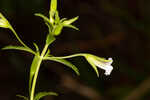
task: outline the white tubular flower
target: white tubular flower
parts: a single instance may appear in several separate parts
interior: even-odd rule
[[[86,58],[91,65],[95,68],[94,66],[96,66],[106,71],[105,72],[104,74],[106,75],[106,76],[111,74],[111,73],[113,69],[112,65],[111,65],[113,61],[112,58],[108,58],[108,60],[101,58],[98,57],[93,55],[90,55],[86,56]]]
[[[107,59],[111,61],[109,62],[103,62],[96,60],[93,61],[94,64],[98,67],[106,71],[105,72],[104,74],[106,75],[106,76],[111,74],[111,73],[113,69],[113,67],[111,65],[113,61],[112,58],[109,58]]]

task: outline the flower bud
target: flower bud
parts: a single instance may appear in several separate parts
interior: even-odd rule
[[[2,14],[0,12],[0,27],[5,28],[9,28],[9,23],[8,22]]]

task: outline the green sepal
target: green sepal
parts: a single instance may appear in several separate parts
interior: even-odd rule
[[[93,68],[95,71],[97,75],[97,77],[99,77],[99,73],[97,68],[93,62],[89,59],[87,58],[90,56],[94,56],[90,54],[87,54],[84,56],[88,62]]]
[[[97,75],[97,77],[99,77],[99,73],[97,68],[93,62],[92,62],[87,58],[86,58],[89,63],[93,68],[95,71]]]
[[[16,95],[16,96],[21,98],[25,100],[29,100],[28,97],[27,97],[20,95]]]
[[[32,49],[22,46],[16,46],[8,45],[10,46],[6,46],[1,49],[4,50],[12,50],[10,49],[15,50],[19,50],[28,52],[33,54],[36,55],[36,54]]]
[[[106,63],[111,61],[112,60],[108,60],[104,58],[100,57],[94,55],[95,58],[99,61]]]
[[[5,28],[10,28],[11,27],[7,19],[4,17],[2,13],[0,13],[0,27]]]
[[[63,59],[61,59],[57,57],[58,58],[52,57],[44,57],[43,60],[49,60],[58,62],[63,64],[69,67],[73,70],[74,70],[77,75],[80,75],[78,68],[74,65],[68,61]]]
[[[98,61],[106,63],[111,61],[112,60],[108,60],[104,58],[100,57],[90,54],[87,55],[90,56],[93,58],[97,59]]]
[[[34,100],[39,100],[45,96],[51,95],[58,96],[58,94],[54,92],[38,92],[40,93],[36,94]]]
[[[0,18],[0,27],[5,28],[9,28],[9,24],[4,20]]]

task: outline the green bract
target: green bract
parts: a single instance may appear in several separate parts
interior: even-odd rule
[[[9,49],[25,51],[33,54],[34,55],[32,63],[30,68],[29,83],[29,97],[18,95],[17,96],[22,98],[25,100],[39,100],[43,97],[49,95],[53,95],[57,96],[58,95],[54,92],[42,92],[35,94],[36,83],[37,79],[41,64],[42,64],[43,60],[45,61],[46,60],[58,62],[63,64],[67,66],[73,70],[77,75],[80,75],[78,68],[75,65],[65,59],[78,56],[82,56],[86,58],[86,59],[95,71],[98,77],[99,75],[99,71],[98,73],[97,67],[101,68],[105,70],[105,75],[109,75],[111,72],[113,68],[111,65],[113,61],[111,57],[107,60],[93,55],[84,53],[76,54],[68,56],[62,57],[58,57],[52,56],[51,52],[50,51],[49,47],[56,39],[55,35],[56,36],[60,35],[64,27],[67,27],[72,28],[76,30],[78,30],[79,29],[72,25],[73,21],[74,23],[78,18],[78,16],[71,19],[63,18],[62,19],[59,17],[59,13],[57,10],[57,0],[51,0],[50,10],[49,13],[49,17],[39,13],[37,13],[34,15],[41,17],[48,28],[48,31],[47,36],[45,40],[45,45],[42,51],[41,51],[36,43],[33,43],[35,50],[33,50],[26,45],[20,38],[16,32],[6,18],[0,13],[0,27],[3,28],[7,28],[11,30],[19,42],[20,42],[21,46],[12,46],[12,45],[1,48],[4,50],[11,50]]]

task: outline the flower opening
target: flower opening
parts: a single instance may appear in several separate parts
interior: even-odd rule
[[[106,71],[105,72],[104,74],[106,75],[106,76],[111,74],[111,73],[113,69],[112,65],[111,65],[113,61],[112,58],[108,58],[108,60],[101,58],[91,55],[88,55],[87,59],[96,66]]]

